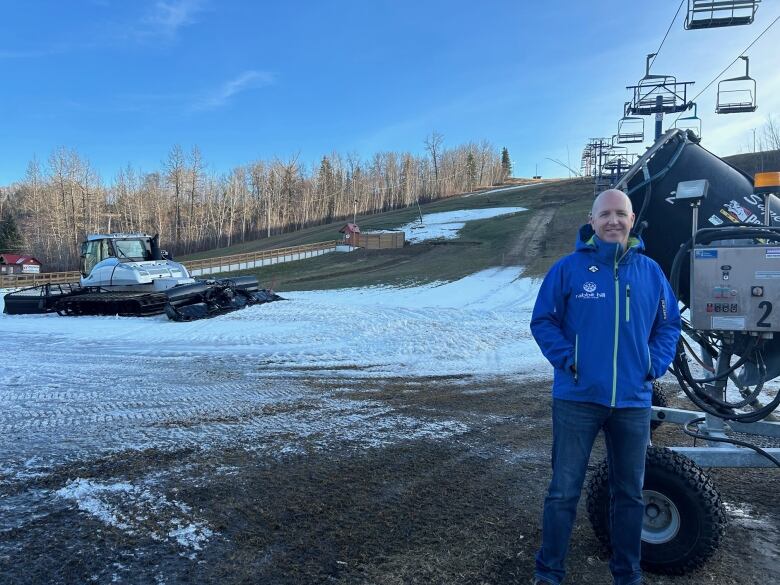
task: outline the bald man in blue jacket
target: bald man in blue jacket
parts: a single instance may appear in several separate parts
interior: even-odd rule
[[[673,359],[680,332],[680,314],[671,287],[657,263],[643,254],[642,239],[630,235],[635,218],[629,197],[619,190],[606,190],[595,199],[589,222],[581,228],[574,252],[558,261],[544,278],[533,312],[531,331],[542,352],[554,368],[552,478],[544,504],[542,544],[536,556],[534,583],[559,585],[564,579],[566,554],[592,446],[599,431],[603,429],[607,451],[611,495],[610,520],[612,557],[609,564],[615,585],[641,585],[640,556],[644,506],[642,495],[646,449],[649,442],[652,380],[663,375]]]

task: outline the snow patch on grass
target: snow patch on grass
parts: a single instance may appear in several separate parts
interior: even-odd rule
[[[465,226],[466,222],[493,218],[528,210],[522,207],[501,207],[497,208],[460,210],[426,214],[422,215],[422,224],[418,219],[396,229],[405,232],[406,242],[417,243],[434,239],[456,239],[460,230]]]
[[[71,501],[83,512],[108,525],[133,535],[146,535],[156,540],[166,540],[174,542],[187,549],[198,551],[214,534],[206,523],[192,518],[192,509],[182,502],[168,500],[164,495],[153,493],[148,487],[136,485],[122,481],[112,483],[100,482],[78,478],[54,493],[57,497]]]

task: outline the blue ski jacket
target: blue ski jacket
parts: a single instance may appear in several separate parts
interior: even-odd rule
[[[531,331],[543,354],[554,367],[553,397],[561,399],[594,403],[616,408],[651,406],[652,380],[664,374],[673,359],[680,332],[680,317],[677,301],[665,276],[656,262],[643,254],[644,246],[640,238],[631,238],[625,253],[619,244],[600,241],[587,223],[580,230],[575,252],[557,261],[544,279],[533,310]]]

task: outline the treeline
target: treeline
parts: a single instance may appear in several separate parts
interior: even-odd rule
[[[46,162],[30,161],[23,181],[0,189],[0,217],[12,217],[23,237],[25,250],[39,258],[47,270],[73,269],[78,263],[78,246],[86,234],[111,231],[159,233],[162,245],[176,255],[239,243],[341,219],[352,219],[353,213],[368,214],[400,208],[503,182],[511,170],[507,151],[500,152],[487,142],[443,149],[441,135],[434,133],[425,140],[426,154],[420,157],[407,153],[383,152],[363,161],[357,155],[330,154],[310,169],[295,157],[285,160],[257,161],[235,168],[224,174],[211,173],[198,147],[185,152],[179,145],[173,147],[159,170],[144,173],[130,166],[119,171],[110,184],[105,184],[90,162],[72,149],[60,148],[51,153]]]

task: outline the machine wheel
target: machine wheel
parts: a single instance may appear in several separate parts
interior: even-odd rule
[[[663,407],[669,407],[669,401],[666,393],[658,380],[654,380],[652,386],[652,406]],[[655,431],[663,422],[656,420],[651,420],[651,432]]]
[[[644,486],[645,516],[642,535],[642,567],[651,573],[685,574],[701,566],[713,553],[719,545],[725,529],[726,517],[720,496],[709,477],[691,460],[666,448],[648,447]],[[596,536],[605,547],[609,549],[609,488],[607,463],[605,459],[593,475],[587,486],[587,507],[589,518]]]

